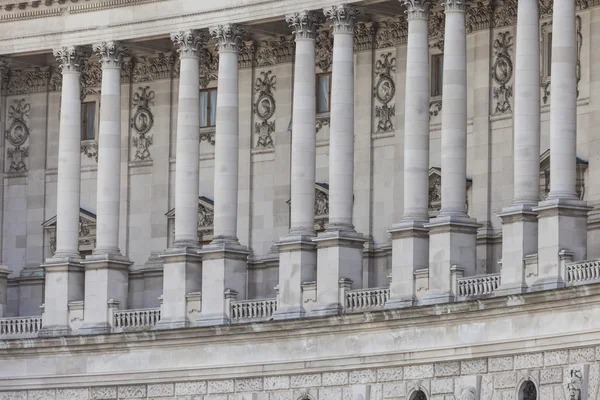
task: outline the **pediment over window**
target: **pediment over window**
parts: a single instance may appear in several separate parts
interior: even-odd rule
[[[80,208],[79,217],[79,250],[82,255],[91,254],[95,246],[96,238],[96,214],[93,213],[82,208]],[[56,225],[57,217],[55,216],[42,223],[42,226],[47,238],[47,244],[50,248],[51,254],[54,254],[56,250]]]
[[[200,243],[210,241],[212,240],[214,232],[214,201],[204,196],[200,196],[198,200],[198,239]],[[171,227],[172,235],[170,236],[174,237],[174,222],[176,210],[174,207],[166,215],[169,221]]]
[[[540,157],[540,200],[542,201],[546,199],[550,191],[550,150],[546,150]],[[585,193],[585,178],[584,180],[585,173],[588,167],[588,162],[577,157],[576,162],[576,187],[577,193],[580,199],[583,200]]]
[[[433,218],[438,215],[441,207],[441,180],[442,176],[441,172],[441,168],[437,167],[431,167],[429,170],[429,194],[428,198],[429,216]],[[467,177],[466,184],[467,191],[472,185],[472,180]],[[468,199],[469,198],[465,199],[466,203],[466,207],[468,208]]]

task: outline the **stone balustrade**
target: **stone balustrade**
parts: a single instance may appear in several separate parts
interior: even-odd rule
[[[231,302],[230,309],[230,318],[231,322],[262,321],[270,320],[272,315],[277,309],[278,304],[277,299],[261,299],[263,300],[235,301]]]
[[[382,287],[376,288],[354,290],[346,292],[346,312],[359,312],[367,310],[384,308],[383,307],[390,296],[390,289],[386,287]]]
[[[587,260],[587,261],[576,263],[570,263],[566,265],[565,274],[565,280],[567,284],[581,284],[586,283],[590,281],[595,281],[600,280],[600,260]]]
[[[29,337],[35,337],[42,326],[42,316],[33,316],[31,317],[5,318],[0,319],[0,337],[16,337],[20,338]]]
[[[161,313],[160,308],[151,308],[147,309],[136,309],[115,311],[113,318],[113,328],[116,330],[138,330],[149,329],[155,326],[161,317]]]
[[[486,275],[463,278],[458,279],[457,286],[457,297],[475,297],[493,294],[496,289],[500,286],[500,274],[490,274]]]

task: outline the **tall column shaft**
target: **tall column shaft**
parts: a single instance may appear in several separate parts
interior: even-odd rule
[[[178,109],[176,155],[175,222],[175,247],[198,247],[198,207],[199,185],[199,83],[199,49],[204,39],[194,31],[186,31],[172,36],[174,42],[180,54],[180,71]]]
[[[353,230],[352,218],[353,200],[354,152],[354,66],[353,43],[353,32],[345,29],[345,25],[334,25],[333,34],[334,38],[333,53],[331,95],[330,127],[329,166],[329,229],[336,229]]]
[[[441,161],[442,175],[441,189],[442,193],[440,216],[447,215],[455,215],[466,216],[466,163],[467,141],[467,73],[465,15],[463,2],[458,0],[447,0],[445,28],[442,109]]]
[[[100,114],[97,186],[97,221],[95,254],[118,254],[120,251],[118,246],[119,232],[121,159],[121,114],[120,75],[125,48],[119,42],[109,42],[94,47],[102,59],[101,109]]]
[[[238,177],[239,155],[239,111],[238,88],[238,59],[237,40],[233,43],[221,43],[219,54],[219,68],[217,96],[217,107],[216,122],[214,196],[215,207],[214,228],[215,239],[237,242]]]
[[[548,198],[565,198],[576,199],[576,150],[577,86],[576,68],[577,58],[577,46],[575,4],[572,0],[554,0],[552,29],[555,33],[552,38],[552,61],[550,120],[550,133],[551,189]]]
[[[314,220],[316,149],[316,127],[314,122],[316,118],[316,77],[314,72],[315,58],[315,37],[296,35],[296,51],[294,77],[292,130],[291,181],[291,222],[290,233],[295,234],[314,235]]]

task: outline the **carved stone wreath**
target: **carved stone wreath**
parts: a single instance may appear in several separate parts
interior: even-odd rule
[[[317,33],[315,48],[316,62],[316,66],[320,68],[322,72],[326,72],[330,69],[333,59],[333,39],[331,33],[328,31],[321,31]]]
[[[498,33],[498,37],[494,43],[494,55],[496,58],[492,68],[491,75],[498,87],[494,87],[493,92],[493,97],[496,101],[495,114],[501,114],[513,111],[510,104],[513,93],[512,85],[508,84],[512,78],[513,72],[513,63],[511,58],[511,54],[513,49],[513,38],[508,31]]]
[[[375,107],[375,115],[378,120],[376,133],[392,131],[394,129],[393,120],[392,120],[395,115],[395,104],[389,104],[394,97],[396,88],[392,75],[396,70],[396,58],[392,57],[392,53],[384,53],[380,55],[381,60],[377,60],[376,67],[377,81],[374,88],[374,97],[382,104]]]
[[[258,136],[256,147],[270,148],[274,146],[272,135],[275,131],[275,121],[269,121],[274,116],[276,105],[273,93],[276,88],[276,75],[271,75],[272,70],[260,72],[260,77],[255,80],[255,88],[256,100],[254,104],[254,111],[260,122],[255,122],[255,132]]]
[[[151,159],[150,147],[153,145],[153,136],[148,134],[154,124],[154,117],[149,105],[154,105],[155,92],[151,91],[149,86],[144,87],[139,87],[138,92],[133,95],[133,106],[138,108],[137,109],[131,120],[130,124],[138,136],[133,138],[133,144],[136,148],[135,159],[141,161]]]
[[[13,104],[9,107],[8,114],[8,118],[13,121],[5,133],[5,138],[7,139],[9,146],[7,146],[7,157],[10,162],[8,166],[8,172],[22,172],[27,171],[27,167],[26,163],[28,156],[29,145],[25,145],[30,135],[29,129],[24,119],[29,117],[30,105],[23,100],[15,100]]]

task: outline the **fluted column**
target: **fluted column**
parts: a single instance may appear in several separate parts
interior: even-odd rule
[[[539,270],[538,279],[533,285],[534,291],[564,286],[564,282],[561,272],[560,265],[563,260],[572,260],[577,261],[587,258],[587,214],[590,209],[584,201],[580,201],[576,191],[577,99],[577,44],[575,2],[571,0],[554,0],[553,13],[552,63],[550,121],[550,192],[546,201],[541,202],[536,210],[539,214],[538,265]]]
[[[452,301],[455,296],[451,276],[462,273],[467,276],[476,274],[476,233],[479,226],[476,221],[467,215],[466,204],[467,109],[467,65],[466,42],[466,19],[467,0],[444,0],[446,19],[445,23],[442,110],[441,157],[442,203],[439,215],[425,226],[430,229],[429,250],[429,292],[423,302],[429,304]]]
[[[404,214],[401,222],[389,230],[392,236],[392,280],[390,285],[391,293],[390,299],[386,304],[386,308],[392,308],[412,305],[415,299],[414,286],[414,271],[428,267],[428,232],[424,225],[429,219],[428,213],[429,175],[429,116],[430,86],[428,24],[430,5],[430,0],[401,0],[407,9],[408,27],[405,95],[404,157]]]
[[[68,302],[84,300],[84,274],[78,249],[79,245],[80,176],[81,158],[80,152],[81,130],[81,97],[80,76],[85,54],[79,46],[56,48],[53,53],[57,60],[62,73],[62,84],[58,158],[56,243],[57,249],[52,258],[46,260],[42,266],[45,271],[45,278],[43,328],[40,332],[40,336],[62,335],[69,332]]]
[[[514,136],[514,157],[513,200],[510,206],[504,208],[499,215],[502,219],[503,229],[501,285],[497,293],[519,293],[525,291],[526,287],[524,269],[524,257],[537,253],[538,241],[538,232],[537,213],[532,210],[539,201],[540,107],[540,81],[539,77],[540,65],[539,8],[538,0],[521,0],[518,4],[518,12],[516,42],[515,77]]]
[[[188,319],[186,295],[191,292],[202,291],[202,266],[201,259],[198,255],[198,208],[199,186],[199,107],[199,61],[200,51],[205,42],[205,37],[197,30],[187,30],[170,34],[172,41],[179,54],[180,66],[176,150],[175,199],[175,236],[172,248],[165,251],[161,256],[164,260],[163,289],[163,302],[161,319],[156,327],[160,329],[183,328],[193,322]]]
[[[315,237],[314,222],[316,147],[316,86],[315,63],[315,43],[316,33],[321,21],[314,12],[305,11],[285,16],[286,20],[294,30],[296,46],[295,54],[292,127],[291,182],[291,222],[289,235],[283,238],[276,244],[279,252],[279,284],[278,309],[273,319],[290,319],[302,317],[305,313],[302,297],[302,283],[316,280],[316,245],[311,241]]]

